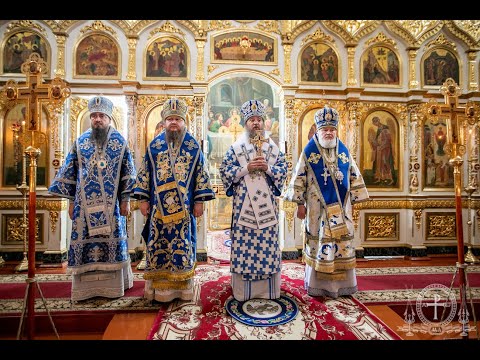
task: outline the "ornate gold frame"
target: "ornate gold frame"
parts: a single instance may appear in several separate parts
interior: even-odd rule
[[[315,40],[309,42],[302,46],[298,53],[297,62],[297,83],[300,85],[314,85],[337,86],[342,84],[342,62],[337,49],[334,43],[326,40]],[[304,81],[301,80],[301,56],[307,47],[315,43],[322,44],[329,46],[335,53],[337,57],[338,65],[338,82],[326,82]]]
[[[420,83],[422,88],[427,89],[438,89],[443,85],[426,85],[424,82],[425,71],[424,64],[425,59],[434,51],[439,49],[447,51],[451,53],[455,58],[458,64],[459,68],[459,74],[458,85],[463,88],[462,77],[463,72],[462,67],[462,62],[460,61],[456,50],[449,46],[439,45],[440,46],[435,46],[425,51],[420,60]]]
[[[190,72],[192,64],[192,58],[189,47],[186,42],[176,36],[170,35],[161,35],[156,37],[149,40],[143,50],[142,65],[142,80],[158,80],[179,81],[188,81],[190,78]],[[146,61],[147,51],[150,45],[154,42],[163,38],[172,38],[179,41],[184,47],[186,52],[186,65],[187,72],[185,77],[152,77],[146,75]]]
[[[52,62],[53,64],[52,56],[52,52],[50,43],[45,36],[41,35],[38,31],[36,31],[31,28],[21,27],[10,33],[5,34],[1,44],[1,48],[0,65],[0,75],[5,76],[11,75],[12,76],[25,76],[21,73],[3,73],[3,59],[5,52],[5,48],[7,40],[14,35],[18,33],[27,31],[34,33],[42,38],[46,45],[47,55],[48,59],[42,59],[48,64],[47,71],[45,75],[46,78],[50,78],[51,74]]]
[[[364,219],[365,242],[380,241],[399,241],[400,239],[399,223],[400,219],[400,213],[398,212],[387,213],[383,212],[379,213],[365,212],[363,213]],[[371,237],[369,231],[370,230],[369,223],[370,218],[374,217],[378,217],[377,222],[379,222],[377,228],[373,233]],[[394,224],[389,227],[388,218],[393,218]],[[394,227],[393,232],[393,236],[388,237],[388,231],[392,232],[392,227]]]
[[[385,88],[403,88],[403,81],[404,77],[402,69],[403,69],[402,59],[399,55],[394,46],[391,45],[384,42],[377,42],[372,44],[365,49],[360,56],[359,62],[359,66],[360,86],[364,87]],[[399,85],[384,84],[380,84],[364,83],[364,68],[362,62],[367,51],[375,47],[383,47],[387,48],[393,52],[397,57],[399,65]]]
[[[88,32],[82,36],[78,38],[73,51],[72,55],[73,71],[72,78],[77,79],[100,79],[98,80],[104,79],[117,80],[121,79],[122,73],[122,50],[117,40],[111,35],[103,31],[91,31],[93,32]],[[118,52],[118,75],[112,76],[101,76],[81,75],[77,75],[76,70],[77,72],[76,65],[76,56],[79,44],[86,38],[93,35],[100,35],[104,36],[108,38],[116,45]]]
[[[365,121],[374,113],[378,111],[382,111],[391,115],[394,119],[398,127],[397,145],[393,150],[398,153],[397,185],[393,187],[391,186],[379,186],[370,184],[366,184],[368,189],[371,191],[402,191],[403,187],[403,177],[404,151],[401,149],[404,145],[404,131],[400,115],[398,114],[390,108],[381,106],[377,106],[370,109],[364,114],[360,120],[360,139],[359,143],[360,147],[359,152],[360,157],[359,168],[362,174],[364,173],[365,167],[364,146],[370,146],[362,141],[365,137]]]
[[[276,38],[265,32],[257,29],[253,30],[245,28],[236,28],[231,30],[223,31],[219,34],[211,35],[210,38],[210,63],[235,64],[246,64],[264,66],[274,66],[278,65],[278,51],[277,38]],[[228,60],[215,60],[214,55],[215,40],[219,36],[233,33],[239,33],[239,37],[243,34],[247,34],[258,35],[265,37],[273,41],[274,57],[274,62],[256,61]]]

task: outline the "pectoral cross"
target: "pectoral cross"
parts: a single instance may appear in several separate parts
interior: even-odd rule
[[[327,168],[325,166],[324,169],[324,173],[320,175],[324,178],[324,185],[327,185],[327,179],[330,175],[330,174]]]

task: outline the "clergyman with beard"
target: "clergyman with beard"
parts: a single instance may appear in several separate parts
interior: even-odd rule
[[[317,296],[335,298],[339,296],[351,295],[357,291],[357,283],[355,271],[356,264],[355,249],[353,243],[354,234],[353,211],[353,204],[368,200],[369,196],[360,172],[348,149],[338,137],[339,114],[336,109],[326,106],[316,112],[314,117],[317,131],[304,148],[301,154],[290,182],[283,196],[283,200],[297,203],[297,217],[304,221],[303,261],[306,265],[304,279],[304,286],[310,296]]]
[[[241,110],[244,131],[237,141],[233,143],[227,151],[219,169],[221,177],[227,196],[233,196],[233,210],[230,235],[231,239],[231,256],[230,261],[231,283],[234,298],[238,301],[246,301],[252,299],[276,299],[280,297],[281,275],[281,250],[278,236],[279,232],[277,197],[281,194],[286,177],[287,165],[284,154],[272,140],[265,137],[265,126],[266,114],[264,105],[259,100],[249,100],[242,105]]]
[[[90,114],[91,128],[86,131],[76,140],[48,190],[51,194],[69,199],[68,213],[72,223],[71,239],[68,251],[67,273],[72,274],[72,284],[71,297],[72,301],[79,301],[98,296],[112,298],[122,297],[125,290],[133,286],[133,276],[128,248],[126,222],[126,217],[130,211],[130,196],[136,177],[136,172],[132,154],[124,137],[112,126],[113,102],[106,97],[96,96],[89,100],[88,107]]]
[[[161,116],[166,128],[152,140],[148,146],[141,165],[132,196],[139,200],[141,214],[147,218],[142,233],[142,237],[146,245],[146,265],[144,273],[145,284],[144,297],[150,301],[168,302],[178,298],[182,300],[192,300],[194,295],[194,275],[196,263],[197,230],[196,219],[204,213],[204,202],[215,199],[215,195],[210,183],[208,169],[204,155],[199,144],[186,128],[187,105],[181,98],[171,98],[164,103]]]

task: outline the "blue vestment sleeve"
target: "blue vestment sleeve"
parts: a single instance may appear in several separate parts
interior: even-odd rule
[[[75,199],[76,190],[77,186],[78,170],[78,158],[76,146],[76,141],[72,147],[67,156],[64,162],[58,171],[52,183],[48,189],[48,192],[53,195],[55,195],[73,200]]]

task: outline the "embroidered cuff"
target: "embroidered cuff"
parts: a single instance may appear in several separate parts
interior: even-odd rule
[[[243,167],[239,170],[237,172],[235,177],[234,182],[239,182],[241,178],[248,174],[249,173],[248,168],[247,166]]]
[[[268,169],[267,167],[266,174],[269,175],[273,180],[274,176],[274,175],[271,170],[271,167],[268,163]]]

